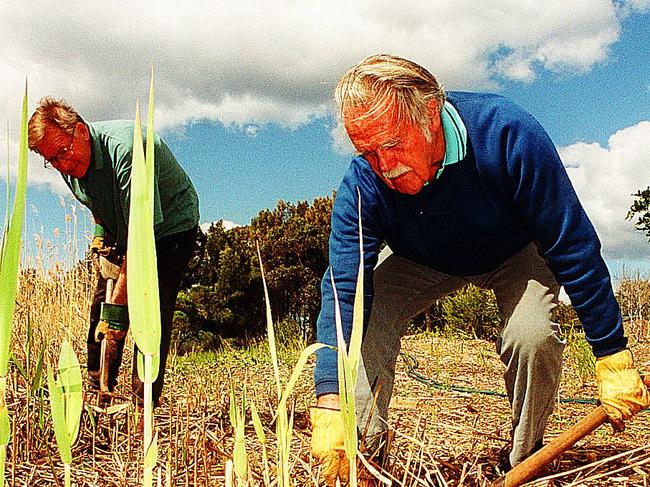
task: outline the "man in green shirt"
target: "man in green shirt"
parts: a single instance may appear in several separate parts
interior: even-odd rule
[[[134,123],[130,121],[85,122],[66,102],[47,97],[41,100],[29,122],[29,148],[43,156],[46,167],[50,166],[59,171],[75,197],[90,209],[101,231],[118,253],[126,253],[129,212],[131,167]],[[164,378],[164,368],[169,348],[174,307],[182,275],[193,253],[199,217],[198,197],[190,179],[163,140],[157,134],[154,139],[155,150],[154,217],[161,315],[161,329],[160,372],[153,386],[153,404],[158,405]],[[97,380],[100,364],[100,349],[94,335],[99,319],[99,304],[106,299],[106,280],[100,276],[93,300],[88,339],[88,370],[92,383]],[[126,273],[127,259],[125,258],[120,268],[110,300],[114,304],[123,306],[123,311],[116,320],[128,324]],[[111,388],[115,385],[121,359],[121,345],[114,362],[110,364]],[[142,384],[138,378],[134,360],[133,375],[133,391],[136,397],[142,398]],[[96,233],[93,246],[101,245],[101,236]]]

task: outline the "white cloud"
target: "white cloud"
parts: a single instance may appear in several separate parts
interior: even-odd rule
[[[356,151],[348,135],[344,125],[338,119],[335,125],[330,131],[330,136],[332,140],[332,147],[335,152],[339,154],[352,154]]]
[[[242,0],[237,2],[198,0],[188,2],[156,1],[153,18],[147,18],[150,2],[98,1],[45,2],[27,1],[2,3],[0,22],[0,69],[4,89],[0,97],[0,108],[11,108],[21,90],[25,75],[29,76],[33,100],[47,93],[65,97],[90,118],[131,117],[136,96],[146,97],[150,66],[156,70],[157,109],[166,114],[165,123],[177,124],[202,116],[231,124],[272,121],[290,125],[307,121],[330,102],[333,85],[346,68],[368,54],[383,51],[407,56],[433,69],[447,85],[463,88],[492,87],[494,74],[520,79],[532,79],[536,68],[585,70],[604,59],[611,44],[619,37],[620,16],[610,0],[581,1],[551,0],[546,2],[506,0],[478,3],[472,0],[412,1],[407,8],[391,0],[269,1]],[[624,4],[626,10],[643,9],[645,2],[638,0]]]
[[[200,228],[203,233],[207,233],[212,225],[217,225],[220,221],[226,231],[234,228],[242,226],[242,225],[236,223],[229,220],[220,220],[213,222],[206,222],[199,224]]]
[[[648,1],[573,0],[495,0],[487,3],[470,0],[414,0],[405,6],[392,0],[279,0],[275,2],[211,0],[141,2],[84,0],[53,2],[22,1],[0,3],[0,112],[16,127],[25,76],[30,80],[30,109],[45,94],[64,98],[89,120],[133,118],[135,98],[147,99],[150,67],[155,67],[157,125],[159,129],[179,127],[205,118],[243,129],[250,125],[262,128],[270,122],[293,128],[325,114],[330,109],[334,84],[345,70],[365,56],[378,52],[389,52],[413,59],[431,69],[446,86],[458,89],[494,89],[501,78],[532,81],[540,70],[584,71],[605,60],[612,44],[617,41],[623,17],[650,9]],[[54,175],[32,172],[29,182],[63,188]],[[4,147],[4,134],[0,134],[0,147]]]
[[[581,201],[601,238],[604,256],[609,259],[647,259],[649,245],[643,233],[634,229],[634,223],[624,219],[634,199],[632,194],[646,187],[650,179],[650,154],[647,149],[647,142],[650,138],[650,121],[643,121],[636,125],[619,130],[609,138],[607,147],[603,147],[596,143],[589,144],[581,142],[562,148],[559,151],[568,173]]]
[[[255,137],[259,131],[260,127],[256,125],[247,125],[244,130],[245,130],[246,135],[250,137]]]

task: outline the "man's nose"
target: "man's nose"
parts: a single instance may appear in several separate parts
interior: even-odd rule
[[[379,168],[381,172],[386,172],[391,170],[397,166],[397,159],[390,154],[384,151],[378,150],[376,153]]]

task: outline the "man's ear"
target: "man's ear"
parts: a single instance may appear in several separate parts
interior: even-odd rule
[[[89,140],[90,136],[88,127],[84,122],[78,121],[75,127],[75,131],[81,136],[83,140]]]
[[[440,106],[438,100],[434,98],[431,98],[427,103],[429,109],[433,112],[439,113],[440,111]]]
[[[431,129],[435,132],[441,124],[440,109],[440,104],[435,98],[428,101],[427,105],[430,111]]]

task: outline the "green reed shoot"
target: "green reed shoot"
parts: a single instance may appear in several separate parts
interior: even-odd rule
[[[233,457],[234,470],[237,478],[237,486],[242,487],[248,486],[248,459],[246,450],[245,439],[246,407],[246,397],[245,389],[242,398],[241,409],[237,404],[234,386],[231,382],[230,393],[230,408],[229,406],[230,421],[235,434],[234,440]]]
[[[26,81],[22,107],[22,113],[20,129],[18,169],[15,196],[11,217],[7,220],[3,235],[0,259],[0,486],[5,486],[5,460],[11,432],[10,420],[6,403],[7,374],[10,352],[11,332],[15,302],[21,247],[21,238],[25,213],[28,150],[27,135],[27,83]],[[7,209],[10,204],[10,192],[7,188]],[[9,178],[6,185],[9,186]]]
[[[358,190],[358,206],[359,250],[360,255],[354,303],[352,330],[348,349],[343,335],[340,310],[332,269],[330,267],[330,275],[335,301],[335,318],[337,334],[337,344],[339,395],[341,414],[343,415],[345,436],[344,443],[346,455],[350,463],[350,487],[357,487],[357,471],[356,464],[358,441],[358,435],[355,400],[355,390],[361,353],[362,333],[363,333],[364,283],[363,236],[361,214],[361,198]]]
[[[278,448],[277,455],[277,486],[286,487],[292,485],[290,475],[290,450],[293,427],[293,416],[289,419],[287,408],[287,401],[310,355],[326,345],[316,343],[309,346],[301,353],[284,390],[280,378],[274,327],[272,320],[270,302],[259,245],[257,245],[257,251],[265,296],[267,331],[271,357],[273,365],[278,397],[278,405],[275,415]]]
[[[267,440],[263,425],[254,401],[251,401],[250,410],[255,432],[258,439],[262,447],[263,472],[264,484],[268,486],[270,484],[270,480],[267,449]]]
[[[144,384],[144,486],[151,487],[153,482],[153,470],[157,457],[157,437],[153,437],[153,416],[152,385],[158,376],[160,340],[161,336],[157,265],[154,230],[153,206],[154,202],[154,106],[153,73],[150,85],[146,153],[145,157],[139,106],[139,101],[136,106],[131,177],[129,222],[127,246],[127,260],[132,264],[127,266],[127,291],[129,298],[129,313],[131,333],[143,357],[138,357],[138,373]]]
[[[65,486],[69,487],[71,480],[72,446],[76,440],[78,434],[83,401],[82,379],[79,361],[69,342],[65,340],[61,345],[58,366],[58,377],[55,378],[51,367],[48,363],[48,386],[52,418],[56,440],[65,470]]]

